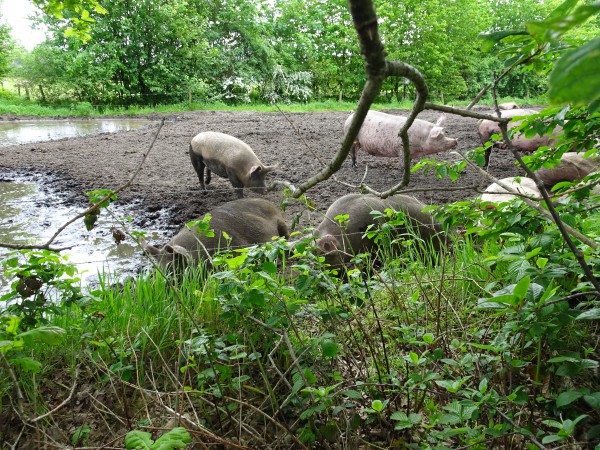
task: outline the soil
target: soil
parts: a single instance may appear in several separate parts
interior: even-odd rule
[[[150,230],[167,222],[175,231],[185,222],[199,217],[217,205],[237,198],[228,180],[214,176],[206,192],[202,192],[188,154],[190,139],[201,131],[213,130],[233,135],[249,144],[264,164],[279,164],[278,169],[267,176],[267,181],[283,180],[298,186],[321,169],[338,152],[343,136],[343,124],[349,112],[283,113],[209,111],[194,111],[181,113],[144,115],[140,117],[165,122],[140,172],[129,187],[119,195],[119,202],[127,204],[139,200],[144,207],[140,209],[134,225]],[[142,161],[142,156],[152,144],[159,125],[154,125],[142,129],[0,148],[0,170],[5,173],[41,174],[43,180],[50,180],[54,188],[67,193],[70,202],[88,202],[84,192],[96,189],[114,189],[128,182]],[[479,185],[485,187],[488,183],[475,170],[467,170],[457,182],[437,178],[432,174],[412,173],[409,188],[412,194],[427,204],[441,204],[477,196],[474,190],[445,190],[459,186]],[[374,189],[384,190],[398,183],[402,175],[401,162],[395,158],[381,158],[358,152],[358,169],[352,169],[350,159],[345,161],[336,176],[338,181],[357,186],[366,174],[364,181]],[[306,194],[316,206],[316,212],[310,213],[299,203],[294,202],[284,211],[290,223],[301,212],[300,225],[316,225],[329,205],[338,197],[359,190],[329,179],[312,188]],[[480,146],[475,119],[449,115],[446,124],[446,136],[458,138],[460,152]],[[490,167],[491,174],[499,178],[521,174],[515,166],[513,158],[503,151],[495,151]],[[266,194],[266,198],[278,203],[283,199],[282,187]],[[438,160],[457,161],[457,156],[448,151],[435,155]],[[425,110],[418,118],[435,121],[439,113]],[[407,114],[405,110],[384,110],[391,113]],[[247,191],[245,196],[261,196]],[[16,117],[0,117],[0,120],[10,120]],[[492,112],[481,107],[478,112]]]

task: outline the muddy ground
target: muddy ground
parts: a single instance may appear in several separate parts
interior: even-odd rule
[[[119,202],[126,203],[141,199],[143,205],[134,221],[135,227],[150,230],[165,222],[175,230],[187,221],[199,217],[217,205],[236,198],[228,180],[214,176],[208,191],[202,193],[188,154],[189,142],[194,135],[202,131],[212,130],[230,134],[248,143],[264,164],[279,164],[278,170],[268,176],[268,181],[285,180],[297,186],[322,169],[319,160],[330,161],[338,150],[343,136],[343,124],[349,112],[291,113],[284,115],[280,113],[209,111],[194,111],[169,114],[154,114],[141,117],[165,121],[142,169],[129,188],[119,195]],[[0,176],[16,171],[20,173],[50,175],[55,188],[68,194],[68,201],[84,205],[87,199],[83,192],[95,189],[115,189],[129,181],[155,137],[158,125],[138,130],[0,148]],[[338,181],[358,185],[368,167],[365,183],[378,190],[384,190],[399,182],[402,173],[399,159],[374,157],[361,152],[358,157],[358,169],[352,169],[349,158],[337,174]],[[409,189],[425,189],[411,194],[428,204],[441,204],[476,196],[473,190],[444,190],[451,187],[478,184],[485,187],[488,183],[476,171],[469,170],[456,182],[436,179],[432,174],[412,173]],[[313,225],[320,221],[320,215],[337,197],[357,190],[329,179],[313,188],[306,193],[317,206],[317,212],[310,214],[297,204],[291,205],[285,212],[290,224],[294,215],[302,213],[300,224]],[[462,152],[479,146],[477,120],[449,115],[446,125],[446,134],[459,140],[458,151]],[[508,153],[496,152],[489,171],[498,178],[520,174]],[[282,188],[266,194],[266,198],[278,203],[283,197]],[[435,121],[439,113],[425,110],[418,118]],[[446,152],[436,155],[441,160],[457,160],[456,156]],[[407,111],[385,110],[395,114]],[[246,191],[247,196],[260,196]],[[492,111],[481,108],[479,112]]]

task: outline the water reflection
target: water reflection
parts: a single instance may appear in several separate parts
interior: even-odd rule
[[[91,119],[89,120],[45,120],[23,121],[0,121],[0,146],[6,146],[67,138],[80,137],[91,134],[120,132],[121,131],[129,131],[153,124],[154,121],[139,119]]]
[[[112,236],[112,228],[126,229],[136,229],[126,220],[141,211],[139,205],[131,204],[126,207],[112,205],[101,213],[94,229],[87,231],[81,218],[64,231],[53,245],[55,247],[73,247],[60,253],[68,256],[68,261],[74,264],[81,275],[84,286],[95,285],[98,280],[98,273],[109,272],[114,274],[116,279],[122,279],[137,272],[141,265],[146,264],[146,260],[138,246],[129,235],[124,242],[117,245]],[[41,190],[36,182],[24,181],[12,182],[0,181],[0,241],[13,244],[38,243],[46,242],[56,231],[62,225],[82,211],[81,207],[67,206],[60,194],[46,188]],[[10,281],[6,279],[0,265],[0,294],[8,292]],[[6,257],[11,250],[0,247],[0,261]],[[147,237],[151,240],[162,239],[159,233],[152,233]]]

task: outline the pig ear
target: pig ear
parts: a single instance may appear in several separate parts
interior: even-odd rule
[[[432,128],[430,136],[435,139],[436,138],[438,138],[443,132],[443,128],[438,126],[436,126]]]
[[[150,244],[144,239],[140,239],[140,244],[142,248],[145,252],[151,256],[157,256],[160,252],[160,250],[156,247]]]
[[[184,247],[177,245],[169,245],[169,244],[164,247],[164,249],[167,253],[171,254],[175,257],[178,257],[188,261],[192,258],[188,251]]]
[[[441,114],[437,121],[435,125],[439,127],[443,126],[446,120],[446,114],[444,113],[445,114]]]
[[[258,165],[252,166],[249,173],[250,177],[263,171],[265,174],[277,168],[278,164],[271,166],[264,166]]]

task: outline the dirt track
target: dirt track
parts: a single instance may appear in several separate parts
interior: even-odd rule
[[[343,134],[342,127],[349,112],[295,113],[288,114],[272,113],[208,111],[153,115],[144,118],[165,119],[165,123],[141,171],[131,186],[119,196],[120,203],[142,198],[147,208],[134,223],[151,230],[157,214],[169,214],[168,222],[177,229],[186,221],[202,215],[216,205],[236,198],[229,181],[215,176],[207,192],[202,192],[188,155],[189,142],[194,135],[202,131],[212,130],[230,134],[248,143],[264,164],[280,163],[278,170],[267,177],[268,182],[277,179],[286,180],[297,186],[321,169],[316,154],[323,161],[330,161],[339,148]],[[54,187],[71,194],[74,202],[87,202],[83,192],[100,188],[114,189],[127,182],[154,138],[157,127],[150,127],[140,130],[0,148],[0,169],[4,173],[16,171],[30,173],[53,174]],[[358,169],[351,169],[350,160],[346,161],[337,175],[338,180],[355,185],[360,182],[368,165],[366,181],[373,188],[383,190],[397,183],[401,176],[401,166],[397,159],[372,157],[363,152],[358,154]],[[447,187],[459,185],[487,184],[476,172],[469,171],[456,183],[436,179],[432,174],[412,173],[410,188],[440,188],[432,191],[416,192],[412,194],[426,203],[440,204],[475,196],[474,191],[443,191]],[[476,120],[449,115],[446,125],[446,134],[459,140],[458,152],[479,146]],[[355,191],[330,179],[311,189],[307,194],[321,212],[339,196]],[[490,172],[499,178],[520,174],[509,155],[498,151],[493,158]],[[305,214],[301,218],[301,224],[316,224],[319,220],[319,213]],[[294,214],[304,210],[294,203],[285,212],[291,223]],[[267,193],[268,199],[278,203],[282,198],[282,190]],[[424,111],[418,118],[435,121],[439,113]],[[437,155],[437,159],[456,160],[455,156],[448,152]],[[396,113],[407,113],[397,110],[387,110]],[[245,193],[250,197],[259,194]]]

